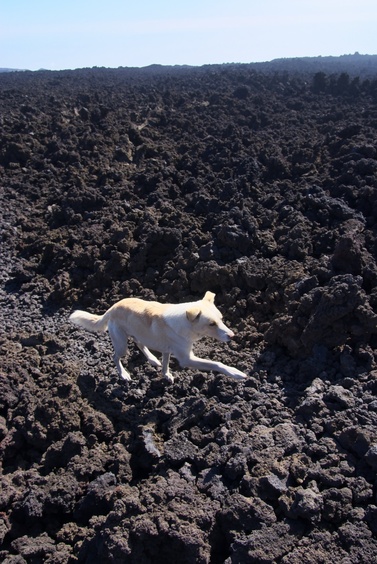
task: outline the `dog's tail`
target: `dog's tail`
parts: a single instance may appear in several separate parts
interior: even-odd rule
[[[107,328],[108,322],[108,317],[107,312],[102,316],[94,314],[84,311],[80,310],[76,310],[70,315],[69,320],[76,325],[84,328],[91,332],[105,332]]]

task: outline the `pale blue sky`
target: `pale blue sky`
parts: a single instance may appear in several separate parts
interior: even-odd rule
[[[152,64],[174,65],[179,64],[198,65],[237,62],[245,63],[267,61],[277,58],[352,54],[357,51],[362,54],[377,54],[377,0],[182,0],[74,0],[63,0],[57,3],[50,0],[0,0],[0,68],[61,69],[100,66],[110,67],[129,66],[143,67]]]

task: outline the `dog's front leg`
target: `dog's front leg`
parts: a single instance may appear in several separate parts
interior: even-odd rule
[[[170,354],[171,353],[163,353],[162,358],[162,373],[165,378],[171,382],[174,382],[174,378],[171,373],[169,368]]]
[[[238,380],[243,380],[248,376],[236,368],[226,365],[220,362],[200,358],[191,353],[188,357],[179,359],[181,366],[189,368],[195,368],[200,370],[211,371],[219,372],[226,375]]]
[[[136,344],[141,351],[152,365],[156,367],[161,367],[161,362],[152,354],[148,348],[138,341]]]

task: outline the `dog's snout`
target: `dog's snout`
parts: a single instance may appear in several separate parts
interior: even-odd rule
[[[234,332],[223,323],[220,322],[218,325],[218,336],[217,338],[223,341],[227,341],[231,339],[235,336]]]

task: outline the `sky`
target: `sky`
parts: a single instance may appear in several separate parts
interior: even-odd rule
[[[321,56],[336,56],[355,53],[366,54],[377,54],[377,0],[146,0],[64,0],[57,2],[50,0],[0,0],[0,68],[57,70],[90,67],[143,67],[153,64],[198,66],[209,64],[261,62],[281,58]]]

